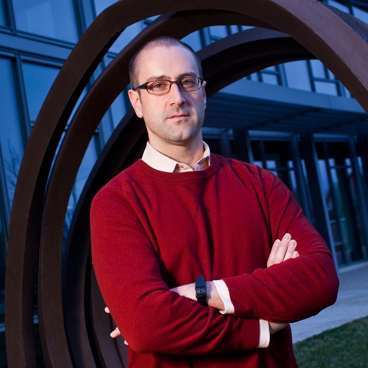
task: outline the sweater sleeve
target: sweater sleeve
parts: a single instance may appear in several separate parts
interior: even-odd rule
[[[132,207],[116,188],[103,188],[95,197],[92,204],[90,220],[91,230],[92,257],[94,269],[103,298],[122,334],[134,351],[141,353],[172,354],[177,355],[201,355],[257,348],[259,341],[259,319],[254,317],[244,318],[220,314],[216,309],[208,307],[172,292],[163,280],[160,270],[160,258],[152,246],[152,240]]]
[[[269,220],[270,234],[272,241],[279,239],[288,231],[297,242],[297,249],[300,255],[297,259],[291,259],[264,269],[257,269],[252,273],[223,279],[228,287],[235,311],[234,315],[256,317],[269,321],[282,322],[293,322],[304,319],[316,314],[336,301],[339,282],[331,254],[324,240],[306,218],[292,194],[282,181],[270,172],[261,170],[261,180],[263,184],[267,216]]]

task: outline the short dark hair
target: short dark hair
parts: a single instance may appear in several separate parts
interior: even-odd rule
[[[151,48],[157,46],[163,46],[167,47],[174,46],[179,46],[184,48],[190,51],[194,58],[196,62],[198,69],[199,73],[199,77],[203,77],[202,73],[202,69],[201,62],[195,52],[190,46],[183,42],[179,40],[172,37],[166,36],[163,36],[152,39],[141,47],[133,56],[130,61],[129,66],[129,71],[130,81],[132,88],[136,88],[138,86],[137,73],[137,66],[140,53],[146,49]]]

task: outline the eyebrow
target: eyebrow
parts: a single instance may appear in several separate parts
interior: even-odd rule
[[[149,77],[145,83],[150,82],[156,80],[171,80],[168,76],[164,75],[159,75],[161,76],[153,76]],[[188,76],[193,77],[197,77],[197,74],[193,72],[187,72],[179,75],[176,80],[178,80]]]

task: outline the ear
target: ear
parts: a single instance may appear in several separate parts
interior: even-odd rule
[[[206,90],[205,92],[206,81],[203,81],[202,86],[203,95],[204,103],[204,109],[206,109]]]
[[[128,95],[133,108],[135,111],[136,115],[140,118],[144,117],[143,116],[141,105],[141,103],[140,96],[138,92],[131,89],[128,91]]]

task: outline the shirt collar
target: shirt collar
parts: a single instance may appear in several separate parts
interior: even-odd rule
[[[195,170],[194,170],[188,165],[177,161],[161,153],[151,146],[148,141],[143,154],[142,159],[148,165],[157,170],[167,172],[176,172],[195,171],[199,171],[204,169],[210,166],[210,149],[208,145],[203,141],[204,151],[202,158],[197,162]]]

